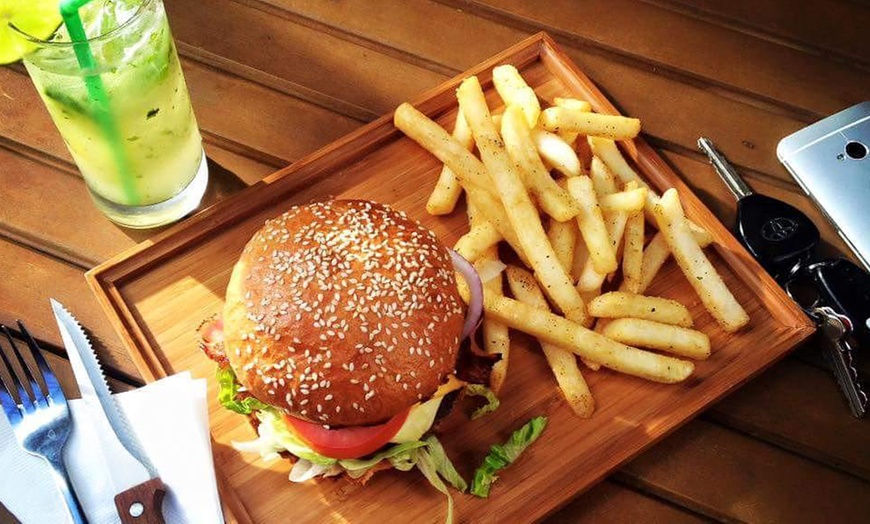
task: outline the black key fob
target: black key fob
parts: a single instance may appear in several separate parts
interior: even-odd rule
[[[853,333],[861,347],[870,348],[870,327],[868,323],[870,319],[870,274],[850,261],[844,258],[840,258],[812,264],[807,269],[822,295],[820,301],[829,305],[838,312],[848,317],[852,324]]]
[[[784,202],[756,193],[752,193],[740,199],[737,204],[737,229],[738,237],[749,251],[772,276],[779,278],[785,276],[795,265],[798,261],[808,259],[812,252],[819,242],[820,235],[818,229],[806,215],[796,208]]]

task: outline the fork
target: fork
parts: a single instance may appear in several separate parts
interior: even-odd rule
[[[32,398],[28,393],[23,383],[16,374],[6,353],[0,347],[0,355],[21,401],[16,402],[3,380],[0,378],[0,403],[19,443],[30,454],[41,457],[51,465],[54,480],[64,498],[74,524],[87,523],[78,500],[71,486],[63,459],[63,450],[70,432],[72,423],[66,399],[55,376],[42,355],[37,344],[21,321],[17,321],[19,330],[31,352],[46,387],[47,395],[43,394],[29,367],[26,363],[8,328],[4,325],[0,325],[2,331],[18,361],[32,392]]]

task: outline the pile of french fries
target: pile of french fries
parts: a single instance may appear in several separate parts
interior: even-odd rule
[[[595,113],[587,101],[560,97],[543,110],[538,96],[512,65],[501,65],[492,70],[493,83],[505,107],[498,115],[490,112],[478,77],[467,77],[457,89],[459,111],[452,134],[405,102],[395,110],[394,125],[445,164],[426,207],[434,215],[452,214],[463,192],[466,198],[470,229],[453,248],[476,266],[484,281],[484,338],[486,350],[502,357],[494,370],[491,386],[498,392],[505,380],[509,358],[509,328],[536,336],[560,389],[575,414],[590,418],[596,405],[576,357],[590,370],[605,368],[663,383],[683,382],[694,370],[692,359],[707,359],[711,350],[708,336],[692,328],[694,322],[686,306],[669,299],[642,295],[671,253],[706,308],[724,329],[733,333],[750,320],[701,249],[713,241],[710,234],[686,218],[676,190],[670,189],[660,196],[634,171],[615,141],[633,139],[640,131],[639,119]],[[500,262],[498,247],[505,242],[525,267]],[[459,277],[460,290],[468,300],[468,287]],[[650,224],[659,231],[648,236]]]

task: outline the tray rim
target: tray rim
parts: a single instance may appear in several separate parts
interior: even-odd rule
[[[313,185],[330,176],[329,165],[340,165],[349,157],[363,156],[402,132],[392,125],[392,111],[262,179],[253,185],[101,263],[85,273],[85,278],[137,368],[148,383],[168,375],[119,288],[161,262],[208,239],[216,230],[243,221],[262,207],[272,205],[284,195],[307,185]],[[735,275],[756,294],[768,310],[775,305],[777,314],[770,316],[789,334],[790,348],[726,388],[717,399],[736,389],[778,361],[815,331],[815,326],[685,183],[682,178],[641,136],[632,140],[618,143],[624,154],[631,157],[645,178],[658,188],[665,185],[677,187],[687,215],[714,234],[714,248]],[[468,75],[477,75],[484,87],[491,83],[491,70],[495,65],[510,63],[519,68],[540,60],[552,75],[567,86],[591,93],[593,108],[600,113],[621,114],[597,86],[559,47],[553,38],[542,30],[420,95],[410,103],[432,119],[455,106],[454,89]],[[252,522],[240,498],[216,466],[220,494],[225,501],[225,518],[231,522]],[[692,419],[711,402],[707,400],[687,417],[672,426],[632,454],[636,456]],[[275,183],[280,183],[282,189],[269,196]],[[597,476],[599,480],[611,472],[611,468]],[[668,177],[657,175],[666,172]]]

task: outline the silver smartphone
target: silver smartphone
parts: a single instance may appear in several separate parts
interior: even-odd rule
[[[777,148],[777,156],[809,197],[813,200],[868,271],[870,271],[870,100],[851,107],[813,124],[781,140]]]

